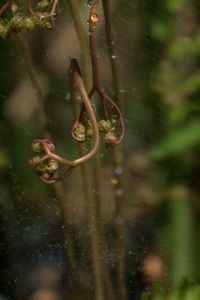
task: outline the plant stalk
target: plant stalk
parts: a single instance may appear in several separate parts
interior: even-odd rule
[[[123,175],[123,155],[120,146],[116,146],[113,151],[113,162],[114,176],[117,180],[114,186],[115,206],[115,224],[117,240],[116,243],[117,247],[116,251],[117,259],[117,274],[119,293],[119,300],[126,300],[126,288],[125,265],[125,247],[124,234],[125,230],[124,226],[123,209],[124,198]],[[120,92],[120,82],[117,69],[116,55],[115,50],[113,34],[112,27],[111,17],[110,0],[102,0],[103,8],[105,23],[105,29],[111,69],[112,75],[113,88],[117,102],[121,110],[123,111],[124,106]]]
[[[81,49],[82,54],[83,72],[87,88],[91,87],[92,81],[92,76],[91,71],[89,67],[91,65],[90,54],[88,46],[88,43],[81,18],[80,19],[79,9],[76,1],[69,0],[71,11],[74,21],[75,26]],[[102,253],[107,253],[107,249],[105,239],[103,233],[102,227],[101,208],[101,200],[100,194],[101,190],[100,181],[100,171],[101,167],[100,160],[100,155],[99,150],[94,159],[94,165],[93,170],[94,174],[93,179],[94,177],[94,190],[95,192],[90,195],[93,197],[94,206],[95,210],[94,212],[95,216],[95,221],[97,229],[98,237],[98,242]],[[105,290],[106,298],[110,300],[114,300],[114,296],[109,273],[109,267],[105,257],[99,258],[99,262],[101,269],[101,278],[99,278],[102,286],[102,279],[104,284]],[[86,175],[82,174],[84,180],[85,176]]]
[[[42,93],[40,85],[34,65],[32,57],[27,43],[25,39],[19,34],[15,36],[23,58],[25,63],[27,72],[32,86],[35,91],[38,103],[37,112],[38,117],[40,126],[42,133],[45,138],[51,138],[51,134],[49,130],[48,125],[47,117],[44,106],[44,102]],[[67,246],[67,252],[69,259],[71,267],[72,273],[74,280],[76,277],[76,273],[77,267],[74,250],[72,238],[70,232],[68,231],[67,218],[68,218],[66,210],[64,203],[65,201],[63,196],[62,185],[58,184],[53,186],[54,192],[60,203],[62,223],[64,224],[64,228],[63,232],[65,243]]]

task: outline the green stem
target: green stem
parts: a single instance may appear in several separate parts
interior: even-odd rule
[[[172,278],[172,282],[174,288],[180,285],[182,280],[187,277],[193,274],[193,249],[192,247],[194,238],[193,234],[194,230],[193,213],[192,211],[190,195],[184,186],[180,186],[175,188],[174,187],[170,201],[170,209],[169,213],[170,217],[170,245],[172,262],[172,272],[171,270]]]
[[[126,289],[125,266],[125,256],[124,233],[124,226],[123,213],[124,193],[123,180],[122,176],[123,172],[123,158],[121,148],[118,146],[113,149],[113,160],[114,176],[117,178],[116,185],[114,185],[115,205],[115,224],[117,239],[116,256],[117,254],[117,273],[119,293],[119,299],[122,300],[126,299]],[[108,48],[110,62],[112,75],[113,87],[118,104],[121,110],[123,110],[123,102],[121,98],[120,91],[120,82],[117,69],[116,56],[114,44],[114,40],[112,32],[112,26],[110,8],[110,4],[109,0],[102,0],[104,16],[105,20],[105,26],[106,36]],[[119,170],[118,175],[115,174],[115,170]]]
[[[43,135],[49,139],[50,135],[48,127],[48,123],[45,110],[44,105],[43,97],[39,82],[38,81],[37,74],[34,65],[28,45],[23,37],[19,34],[18,35],[17,33],[16,38],[18,44],[25,63],[27,72],[30,79],[30,81],[35,92],[38,104],[37,110],[37,114],[39,119],[39,123],[41,127]]]

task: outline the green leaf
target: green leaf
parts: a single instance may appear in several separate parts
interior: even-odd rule
[[[178,155],[185,152],[187,150],[193,146],[197,144],[200,144],[200,123],[196,122],[194,122],[171,133],[166,137],[164,139],[161,143],[156,146],[150,151],[150,155],[155,159],[159,160],[171,155]]]
[[[186,93],[192,93],[198,91],[196,90],[200,90],[200,72],[195,73],[194,75],[190,76],[190,78],[185,82],[183,90]]]
[[[200,298],[200,287],[198,286],[199,287],[194,287],[189,289],[186,294],[183,300],[199,300]]]

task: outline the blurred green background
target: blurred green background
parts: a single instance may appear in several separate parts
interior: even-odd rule
[[[200,2],[196,0],[110,0],[113,35],[115,44],[117,73],[120,81],[120,96],[123,102],[126,134],[121,147],[124,165],[119,167],[123,174],[123,185],[117,192],[120,196],[124,223],[123,239],[125,271],[126,299],[152,299],[195,300],[200,299],[199,275],[200,257],[200,90]],[[36,300],[67,299],[94,299],[94,280],[92,271],[90,239],[90,225],[88,225],[88,210],[83,191],[81,172],[79,167],[59,187],[62,201],[52,186],[45,185],[29,167],[28,162],[32,155],[30,145],[35,138],[43,138],[37,112],[37,100],[28,76],[20,48],[14,35],[8,39],[0,41],[0,221],[0,292],[5,299],[32,299]],[[39,28],[23,35],[28,43],[43,93],[45,110],[51,134],[60,152],[67,157],[76,157],[77,153],[77,145],[72,141],[70,132],[74,120],[70,98],[68,71],[70,58],[75,57],[81,62],[81,48],[76,33],[68,1],[60,1],[61,12],[52,31],[45,31]],[[101,221],[104,242],[107,246],[107,252],[100,251],[109,268],[108,272],[115,299],[124,300],[119,296],[116,275],[117,264],[115,223],[122,221],[116,219],[116,170],[113,174],[112,154],[102,144],[99,157],[100,173],[97,190],[95,183],[95,160],[91,160],[88,167],[90,180],[90,194],[95,197],[99,197]],[[106,40],[103,11],[101,6],[99,13],[98,32],[98,53],[100,64],[101,79],[107,93],[115,98],[112,82],[108,50]],[[88,2],[86,0],[77,2],[85,33],[88,29],[87,21],[89,12]],[[112,299],[106,296],[102,299]]]

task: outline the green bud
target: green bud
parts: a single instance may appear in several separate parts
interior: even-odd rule
[[[45,11],[47,8],[48,10],[49,2],[48,0],[43,0],[39,2],[38,1],[37,8],[39,11]]]
[[[17,16],[15,16],[11,19],[10,24],[12,30],[16,33],[17,33],[23,29],[24,27],[24,17],[19,15]]]
[[[33,29],[36,25],[36,19],[33,15],[32,17],[25,17],[24,22],[24,29],[29,30],[27,31],[32,31]]]
[[[108,132],[105,137],[104,140],[107,147],[111,149],[116,145],[117,141],[117,137],[115,133],[113,132]]]
[[[32,150],[37,153],[41,153],[43,151],[43,147],[41,143],[39,142],[33,142],[32,145]]]
[[[11,6],[11,9],[14,16],[17,12],[18,10],[18,9],[17,5],[13,2]]]
[[[84,142],[86,138],[86,130],[84,125],[83,127],[83,125],[79,123],[80,124],[76,124],[72,129],[72,136],[75,140],[80,142]]]
[[[34,169],[40,164],[42,163],[40,163],[41,157],[40,156],[36,156],[32,158],[29,162],[30,166]]]
[[[107,132],[111,131],[112,128],[110,120],[101,120],[98,122],[99,130],[102,132]]]
[[[89,138],[93,137],[94,133],[93,135],[93,129],[94,128],[91,127],[87,128],[86,133],[86,137]]]
[[[42,175],[45,179],[50,179],[52,175],[52,174],[47,172],[43,172]]]
[[[53,28],[54,25],[52,21],[45,19],[40,21],[40,25],[43,29],[48,30],[54,29]]]
[[[7,23],[4,21],[0,21],[0,37],[4,39],[7,38],[10,32],[8,23]]]
[[[47,170],[48,168],[46,164],[47,163],[42,162],[38,164],[35,169],[39,172],[43,173],[44,172],[49,171]]]
[[[56,160],[52,159],[51,158],[48,162],[48,170],[51,174],[52,173],[58,170],[58,162]]]

